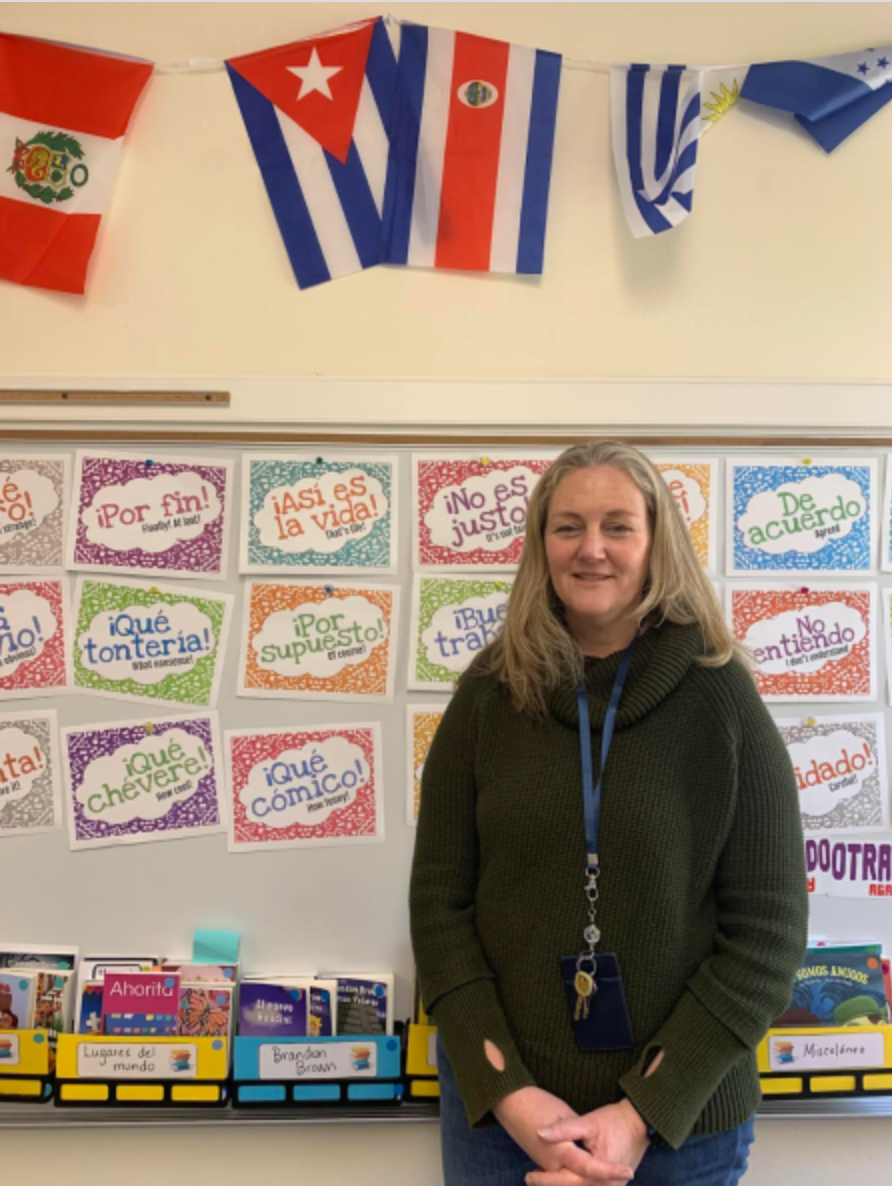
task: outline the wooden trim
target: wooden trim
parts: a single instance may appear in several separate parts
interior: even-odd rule
[[[825,449],[838,448],[892,449],[892,436],[826,435],[805,431],[796,435],[726,434],[699,435],[688,432],[641,433],[580,431],[551,433],[511,434],[500,428],[491,433],[446,431],[442,434],[416,431],[394,432],[284,431],[280,428],[239,430],[197,429],[190,426],[179,429],[86,427],[75,429],[40,424],[25,428],[12,428],[0,423],[0,440],[37,442],[182,444],[213,443],[241,446],[268,445],[316,445],[501,447],[567,446],[599,436],[643,447],[662,448],[702,447],[707,448],[784,448],[799,451],[806,446]]]
[[[0,390],[0,405],[7,404],[19,405],[30,404],[70,404],[93,405],[104,404],[136,406],[173,405],[197,405],[230,406],[230,392],[114,391],[25,390]]]

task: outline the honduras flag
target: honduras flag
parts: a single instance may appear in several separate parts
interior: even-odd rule
[[[390,121],[396,82],[396,57],[383,20],[377,18],[284,46],[230,60],[225,63],[298,285],[303,289],[380,263],[381,220],[387,172]]]
[[[702,70],[688,70],[683,66],[634,65],[611,67],[611,120],[614,160],[622,204],[628,225],[636,238],[658,234],[677,225],[691,213],[698,142],[703,129],[701,114]]]
[[[805,130],[829,153],[892,98],[892,45],[814,60],[777,62],[753,65],[749,69],[740,92],[742,98],[793,113]]]

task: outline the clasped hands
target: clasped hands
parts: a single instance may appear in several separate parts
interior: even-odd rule
[[[537,1087],[527,1087],[512,1093],[497,1104],[493,1112],[512,1139],[542,1168],[526,1175],[527,1186],[617,1186],[631,1180],[649,1145],[645,1124],[628,1100],[605,1106],[580,1117],[557,1097]]]

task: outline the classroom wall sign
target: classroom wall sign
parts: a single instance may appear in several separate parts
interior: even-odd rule
[[[0,700],[60,694],[68,690],[70,683],[67,639],[70,623],[66,582],[62,579],[24,580],[10,578],[0,582]]]
[[[25,573],[31,576],[64,573],[64,529],[66,521],[70,458],[63,454],[23,453],[4,452],[0,457],[0,573]]]
[[[452,685],[457,677],[472,661],[475,654],[498,636],[506,619],[511,580],[498,576],[429,576],[415,575],[410,629],[411,637],[408,688],[413,689],[443,689]]]
[[[766,701],[868,701],[876,698],[876,666],[874,636],[876,616],[876,585],[837,582],[807,585],[740,583],[726,587],[728,617],[736,637],[752,650],[757,688]]]
[[[253,581],[246,583],[238,694],[244,696],[390,702],[394,695],[396,643],[400,589],[395,586],[308,581],[272,582]]]
[[[684,521],[701,564],[708,572],[714,573],[717,567],[716,550],[718,479],[718,459],[696,457],[680,454],[659,453],[648,456],[663,478]]]
[[[785,573],[816,572],[826,575],[874,572],[877,534],[876,493],[877,462],[868,458],[774,459],[733,457],[726,461],[729,515],[727,572],[731,575],[765,572]]]
[[[120,578],[80,577],[75,592],[73,666],[74,687],[113,699],[165,702],[198,707],[215,707],[217,703],[234,596],[180,585],[159,585]]]
[[[805,841],[806,870],[811,894],[822,896],[845,898],[892,898],[892,841],[873,837],[860,838],[831,835],[820,837],[807,837]]]
[[[58,743],[58,725],[56,711],[51,710],[26,712],[0,716],[0,839],[26,834],[57,830],[61,827],[62,787]]]
[[[421,798],[421,786],[424,764],[435,734],[445,711],[448,702],[442,701],[423,705],[417,704],[407,706],[407,789],[406,812],[407,824],[411,826],[417,825]]]
[[[71,849],[83,849],[219,833],[226,829],[221,753],[216,713],[206,715],[153,717],[137,722],[110,722],[61,729],[61,744]]]
[[[246,573],[267,573],[394,574],[397,569],[398,485],[398,457],[373,453],[326,453],[322,454],[292,455],[246,454],[243,459],[240,571]]]
[[[796,718],[774,718],[788,751],[798,786],[803,830],[807,834],[888,831],[890,819],[883,714],[869,714]]]
[[[238,730],[225,732],[231,801],[230,852],[248,852],[286,848],[360,844],[384,841],[384,823],[380,725],[374,723],[343,726],[318,726],[298,729]]]
[[[82,570],[126,572],[130,574],[189,578],[199,573],[205,579],[225,578],[229,537],[232,462],[219,460],[187,459],[172,455],[78,451],[75,458],[74,487],[68,536],[67,567]]]
[[[540,477],[558,454],[557,450],[499,451],[488,453],[462,451],[458,452],[417,454],[412,456],[413,569],[424,572],[475,570],[494,571],[516,569],[522,548],[528,500]]]

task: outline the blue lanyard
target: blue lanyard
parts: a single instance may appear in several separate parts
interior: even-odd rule
[[[630,665],[636,640],[633,640],[624,653],[613,686],[602,731],[600,768],[597,785],[593,787],[593,774],[590,725],[587,694],[584,680],[580,680],[577,691],[586,835],[587,866],[590,871],[598,869],[598,840],[601,804],[601,789],[604,771],[612,740],[617,710]]]

